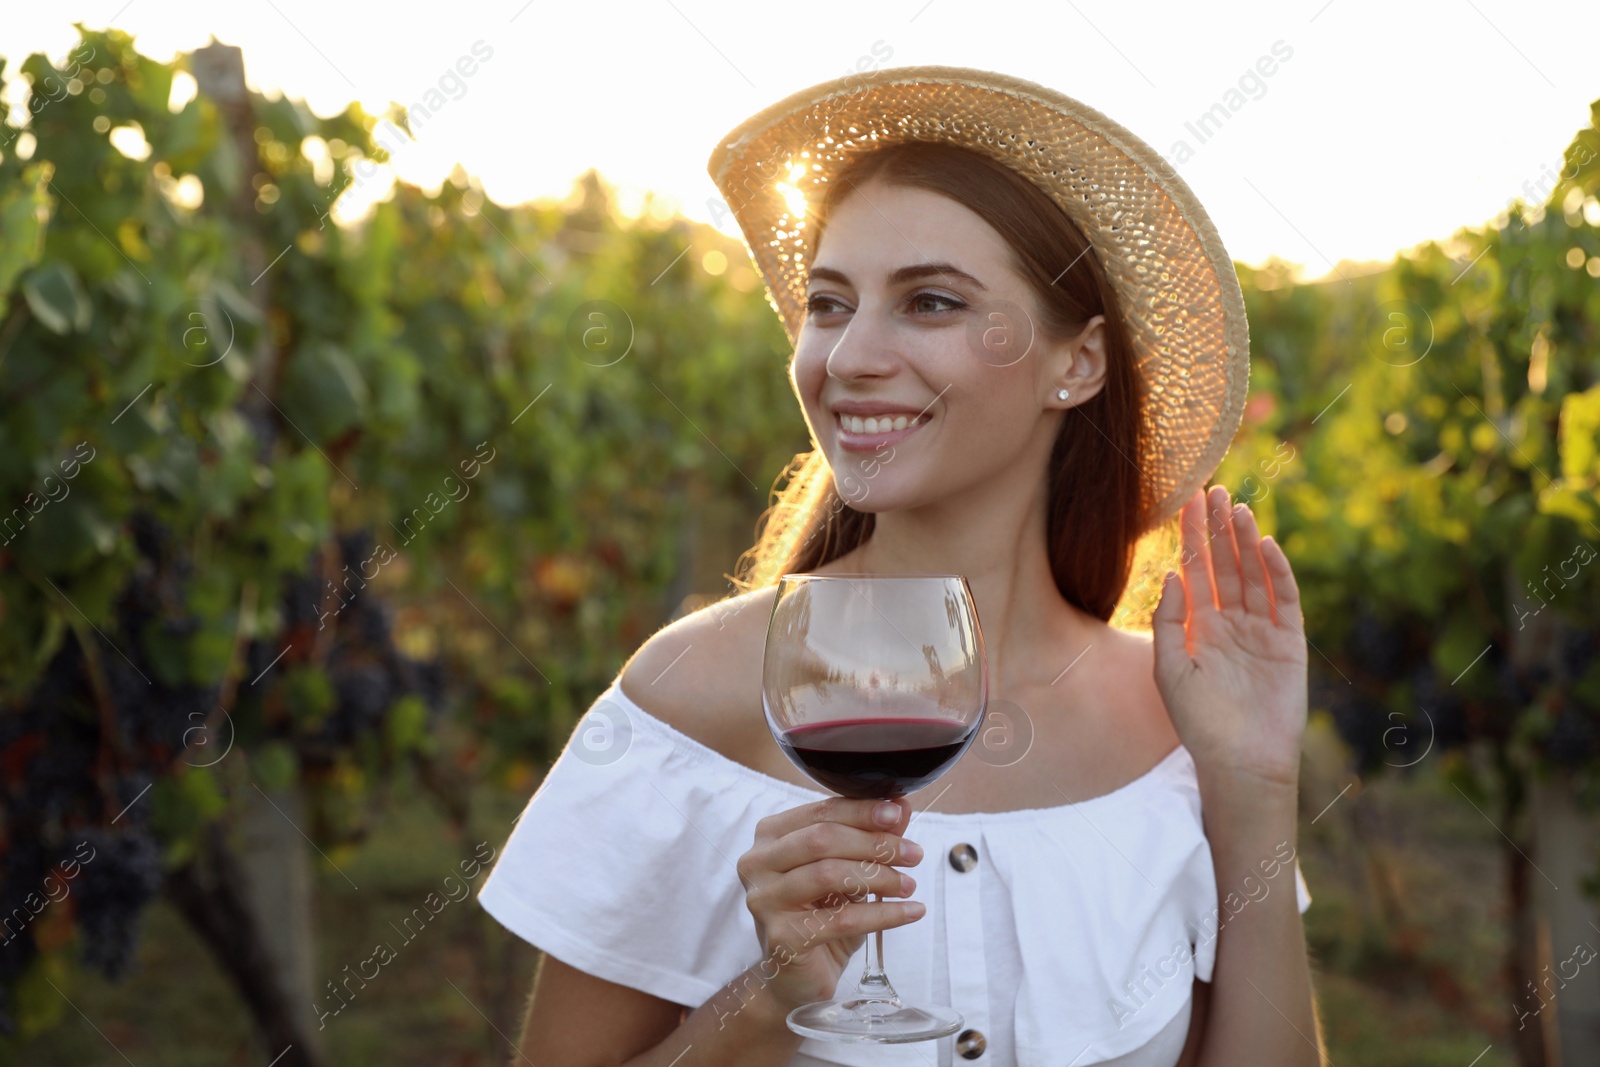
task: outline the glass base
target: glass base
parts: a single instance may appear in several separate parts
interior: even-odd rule
[[[844,1042],[903,1043],[932,1040],[954,1034],[963,1025],[963,1017],[953,1009],[941,1007],[922,1008],[906,1005],[898,999],[882,999],[854,996],[803,1005],[791,1011],[786,1018],[789,1029],[802,1036],[825,1041]]]

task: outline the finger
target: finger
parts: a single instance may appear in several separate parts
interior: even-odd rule
[[[1210,573],[1210,554],[1204,517],[1205,494],[1198,489],[1181,510],[1183,552],[1181,569],[1189,615],[1193,617],[1215,610],[1214,594]]]
[[[800,897],[801,903],[829,893],[835,893],[854,900],[864,899],[869,892],[885,897],[907,897],[915,891],[917,883],[912,875],[872,860],[846,860],[828,858],[796,869],[781,877],[797,879],[802,887],[808,884],[823,887],[807,896],[803,888]]]
[[[840,823],[817,822],[790,833],[761,849],[760,863],[771,871],[786,872],[827,857],[897,865],[915,866],[922,859],[922,850],[919,845],[898,835],[883,831],[871,832]]]
[[[910,817],[909,803],[902,797],[890,802],[900,809],[895,819],[888,823],[876,821],[873,814],[878,805],[887,802],[876,799],[859,799],[834,796],[782,811],[758,821],[755,836],[757,841],[773,841],[813,823],[820,822],[836,822],[871,831],[887,830],[898,833],[902,832]]]
[[[1289,562],[1281,547],[1270,534],[1261,541],[1262,558],[1271,583],[1271,591],[1274,603],[1274,622],[1303,631],[1303,624],[1299,591]]]
[[[1235,540],[1239,554],[1241,575],[1244,585],[1244,606],[1248,613],[1271,617],[1272,611],[1271,583],[1262,558],[1259,531],[1249,506],[1241,504],[1234,517]]]
[[[891,867],[870,862],[828,858],[805,865],[761,883],[747,893],[747,903],[753,911],[776,912],[802,910],[822,901],[862,900],[870,892],[886,897],[904,897],[915,891],[915,879]]]
[[[1152,637],[1157,671],[1164,663],[1175,661],[1182,656],[1187,656],[1185,618],[1186,612],[1184,586],[1175,573],[1170,571],[1162,583],[1160,599],[1152,616]]]
[[[809,915],[799,924],[794,924],[789,928],[802,936],[803,940],[789,947],[798,954],[818,945],[836,940],[861,936],[878,931],[908,924],[922,917],[927,908],[919,901],[879,901],[875,902],[846,902],[841,906],[835,902],[823,910],[823,923],[813,933],[810,921],[815,915]]]
[[[891,803],[900,810],[893,820],[887,820],[881,817],[878,807],[873,809],[873,817],[876,826],[882,827],[898,835],[903,835],[908,827],[910,820],[915,816],[909,799],[904,793],[885,800],[879,800],[877,804]]]
[[[1242,586],[1231,512],[1231,496],[1225,486],[1215,485],[1207,491],[1207,526],[1215,583],[1216,598],[1220,610],[1228,611],[1240,609],[1243,604]]]

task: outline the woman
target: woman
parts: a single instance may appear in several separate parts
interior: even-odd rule
[[[521,1045],[538,1067],[597,1064],[911,1064],[1318,1065],[1321,1052],[1300,915],[1310,900],[1294,858],[1299,750],[1306,717],[1306,648],[1294,579],[1284,553],[1220,487],[1200,491],[1239,424],[1247,365],[1243,305],[1230,263],[1199,205],[1149,148],[1100,114],[1037,85],[979,71],[924,66],[831,82],[788,98],[734,130],[711,162],[796,344],[789,375],[817,448],[799,464],[740,573],[741,594],[679,619],[646,641],[591,710],[522,816],[479,899],[502,923],[545,951]],[[1021,756],[974,749],[929,792],[884,805],[823,795],[776,748],[760,710],[762,649],[777,576],[783,573],[963,573],[973,591],[989,654],[991,706],[1032,737]],[[891,979],[909,1003],[953,1004],[967,1024],[953,1039],[906,1045],[824,1043],[792,1034],[784,1016],[859,976],[866,934],[879,929]],[[1129,590],[1139,539],[1176,515],[1182,522],[1181,576],[1168,572],[1146,636],[1109,624]]]

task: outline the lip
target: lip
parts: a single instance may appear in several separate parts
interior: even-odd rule
[[[827,410],[836,415],[842,413],[866,417],[886,414],[891,416],[904,414],[910,417],[926,412],[927,406],[916,408],[895,408],[882,401],[856,400],[843,399],[830,404]]]
[[[885,445],[892,445],[904,440],[922,429],[931,422],[933,415],[928,415],[925,421],[902,429],[872,434],[866,433],[857,434],[844,428],[836,412],[835,417],[836,435],[840,445],[844,450],[852,452],[871,452]],[[910,417],[917,412],[903,412]],[[875,413],[884,413],[881,408]]]

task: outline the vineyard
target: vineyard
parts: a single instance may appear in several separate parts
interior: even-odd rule
[[[160,970],[215,974],[215,1018],[183,1023],[181,998],[161,992],[150,1027],[121,1029],[150,1062],[265,1062],[289,1045],[283,1066],[393,1059],[381,1036],[404,1009],[376,994],[322,1024],[302,997],[371,947],[316,940],[360,919],[359,884],[433,886],[484,842],[494,847],[585,709],[642,640],[673,616],[719,596],[781,469],[810,445],[784,371],[789,345],[740,244],[685,219],[621,215],[593,172],[565,202],[499,206],[460,168],[434,192],[400,183],[362,219],[341,220],[334,204],[390,155],[374,131],[407,115],[315,117],[302,103],[247,91],[237,51],[216,45],[163,65],[116,31],[85,31],[63,70],[38,55],[0,65],[0,81],[29,83],[27,122],[0,129],[0,1049],[31,1064],[108,1054],[79,1014],[147,1018],[123,985],[135,974],[168,992]],[[1600,915],[1600,864],[1590,834],[1600,799],[1600,367],[1600,100],[1543,199],[1380,264],[1297,284],[1282,264],[1240,268],[1251,326],[1251,396],[1240,433],[1217,475],[1287,550],[1303,593],[1322,766],[1349,769],[1303,800],[1312,941],[1331,973],[1325,1013],[1335,1062],[1463,1063],[1490,1041],[1488,1064],[1546,1064],[1567,1032],[1517,1025],[1516,1000]],[[503,1063],[531,961],[491,942],[509,936],[462,904],[391,966],[421,983],[454,950],[484,966],[469,1036],[438,1025],[427,1036]],[[1436,869],[1473,872],[1492,899],[1457,943],[1396,886],[1424,860],[1400,847],[1388,803],[1417,805],[1477,844]],[[1391,996],[1376,973],[1417,976],[1405,995],[1430,1005],[1414,1049],[1364,1036],[1357,1018]],[[1316,828],[1309,820],[1353,775],[1367,784]],[[179,1050],[216,1026],[236,1045]],[[412,858],[397,827],[432,836]],[[456,995],[436,983],[405,994],[426,1001]]]

